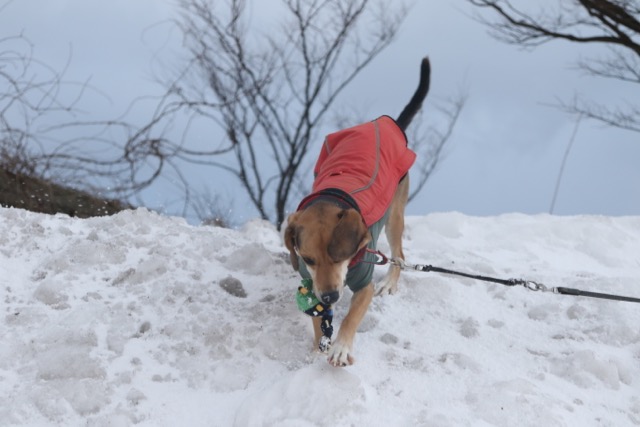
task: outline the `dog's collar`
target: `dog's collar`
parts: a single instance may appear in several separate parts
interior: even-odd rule
[[[329,189],[324,189],[306,196],[300,203],[297,210],[303,210],[315,203],[321,201],[325,201],[333,203],[343,209],[347,209],[351,208],[354,209],[361,214],[360,209],[355,200],[349,194],[342,190],[335,188],[327,188]]]

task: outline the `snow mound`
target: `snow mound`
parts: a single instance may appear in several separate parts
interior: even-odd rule
[[[640,327],[640,311],[637,304],[555,295],[432,273],[404,272],[397,295],[375,299],[356,336],[354,367],[335,369],[311,349],[311,321],[296,310],[294,295],[300,278],[292,271],[278,230],[264,221],[252,221],[239,230],[189,226],[183,219],[166,217],[141,209],[106,218],[78,219],[0,208],[0,298],[3,310],[0,325],[0,424],[24,426],[57,425],[120,426],[325,426],[377,425],[436,426],[629,426],[640,425]],[[554,285],[640,297],[640,217],[568,217],[509,215],[477,219],[452,212],[407,218],[405,253],[408,261],[504,278],[524,278]],[[335,307],[338,326],[349,305],[346,298]],[[389,251],[384,238],[379,248]]]

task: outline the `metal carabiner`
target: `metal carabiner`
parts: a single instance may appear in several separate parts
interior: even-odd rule
[[[524,281],[523,286],[532,291],[540,291],[544,292],[548,291],[548,288],[544,285],[540,283],[533,281]]]

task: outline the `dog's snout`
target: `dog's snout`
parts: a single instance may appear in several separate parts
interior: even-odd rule
[[[331,292],[323,293],[321,297],[322,302],[326,304],[331,304],[336,303],[339,299],[341,294],[337,291],[333,291]]]

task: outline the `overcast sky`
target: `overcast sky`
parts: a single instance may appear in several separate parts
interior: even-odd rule
[[[441,2],[417,0],[396,41],[363,72],[344,95],[364,115],[374,118],[382,114],[397,115],[416,87],[420,59],[427,54],[432,62],[432,85],[425,111],[428,116],[434,105],[463,90],[468,93],[468,99],[443,159],[421,194],[408,208],[408,214],[419,215],[439,211],[458,211],[472,215],[493,215],[507,212],[542,213],[549,211],[562,158],[576,123],[575,118],[549,106],[561,99],[567,100],[578,94],[597,101],[616,103],[639,99],[640,87],[585,76],[575,69],[575,61],[596,52],[597,46],[580,46],[564,42],[553,42],[529,52],[497,42],[487,35],[487,29],[469,17],[475,12],[462,0]],[[109,97],[97,96],[89,114],[118,115],[124,111],[135,95],[159,94],[161,89],[153,80],[158,71],[158,58],[169,62],[180,53],[180,36],[167,21],[175,16],[174,2],[162,0],[15,0],[0,11],[0,34],[5,37],[22,31],[34,44],[36,57],[56,68],[64,67],[71,53],[67,78],[90,81]],[[566,167],[554,213],[564,214],[640,215],[640,134],[606,128],[596,123],[581,121]],[[181,196],[166,194],[170,190],[155,188],[145,196],[150,203],[158,205]],[[211,190],[233,199],[233,191],[220,183]],[[245,212],[235,212],[234,217],[246,220],[252,216]],[[253,20],[259,21],[261,11],[254,11]],[[268,9],[269,0],[261,0],[261,7]],[[200,176],[199,189],[207,177]]]

